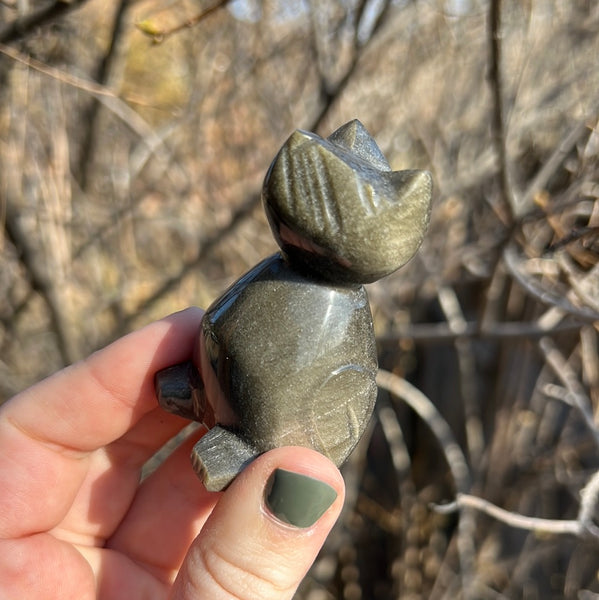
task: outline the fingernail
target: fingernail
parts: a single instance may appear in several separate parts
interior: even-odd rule
[[[265,502],[271,513],[281,521],[300,528],[310,527],[320,518],[333,503],[337,496],[336,491],[329,485],[314,478],[282,469],[276,469],[270,477],[265,490]]]

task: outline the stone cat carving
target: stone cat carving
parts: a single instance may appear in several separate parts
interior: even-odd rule
[[[432,189],[431,175],[423,170],[392,171],[377,144],[358,120],[343,125],[326,139],[299,130],[292,134],[275,158],[266,175],[262,195],[268,220],[281,251],[261,262],[241,278],[206,310],[199,333],[194,357],[188,362],[165,369],[156,374],[156,393],[163,409],[203,423],[210,429],[192,449],[192,465],[208,490],[223,490],[252,459],[271,448],[288,444],[312,447],[341,465],[356,445],[371,416],[377,393],[376,380],[377,360],[371,313],[364,285],[396,271],[411,258],[420,246],[428,224]]]

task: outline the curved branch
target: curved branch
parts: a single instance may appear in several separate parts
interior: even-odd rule
[[[432,402],[419,390],[403,379],[387,371],[379,369],[376,380],[378,385],[404,401],[430,428],[440,445],[455,483],[458,496],[470,488],[471,476],[467,461],[449,426]],[[472,515],[462,514],[459,523],[457,537],[457,544],[459,559],[462,570],[461,576],[463,588],[468,598],[471,589],[475,550],[473,543],[475,523]]]
[[[593,523],[593,517],[599,498],[599,470],[591,478],[587,484],[581,491],[581,502],[579,511],[576,519],[551,519],[527,516],[504,509],[482,498],[468,494],[458,494],[455,501],[444,505],[432,505],[433,509],[440,514],[449,514],[465,508],[473,508],[511,527],[536,532],[552,534],[583,536],[589,536],[599,542],[599,527]]]
[[[405,380],[385,370],[379,369],[376,380],[378,386],[386,390],[403,401],[414,410],[419,417],[428,425],[438,441],[444,454],[449,468],[452,474],[458,492],[463,492],[470,487],[470,473],[467,461],[448,424],[428,397],[415,387]]]
[[[565,520],[531,517],[512,512],[502,508],[482,498],[466,494],[459,494],[454,502],[442,505],[433,505],[434,510],[441,514],[449,514],[464,508],[473,508],[511,527],[532,531],[555,534],[568,534],[578,536],[582,531],[581,523],[577,520]]]

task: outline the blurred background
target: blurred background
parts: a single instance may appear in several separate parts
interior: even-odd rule
[[[276,248],[260,205],[260,186],[268,165],[289,134],[298,127],[327,135],[349,119],[360,118],[395,169],[422,168],[432,171],[435,187],[431,226],[420,253],[401,271],[368,287],[378,341],[381,392],[370,428],[344,470],[349,492],[344,514],[297,594],[297,599],[538,598],[599,599],[599,537],[595,525],[599,462],[599,369],[598,350],[599,296],[599,132],[599,4],[593,0],[160,0],[0,0],[0,401],[135,328],[191,304],[207,307],[227,286]]]

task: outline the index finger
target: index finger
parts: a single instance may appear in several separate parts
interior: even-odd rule
[[[86,453],[112,442],[129,430],[143,415],[156,406],[153,381],[155,372],[167,366],[186,360],[192,355],[194,342],[203,312],[199,309],[190,308],[149,325],[120,339],[82,361],[57,373],[13,398],[0,408],[0,425],[6,420],[36,441],[55,445],[66,450]]]
[[[153,385],[154,371],[186,359],[191,355],[202,313],[200,309],[189,309],[152,324],[117,341],[83,361],[61,371],[11,399],[0,408],[0,504],[8,509],[0,512],[0,537],[45,530],[53,527],[63,519],[85,478],[93,452],[121,437],[145,414],[157,406]]]

